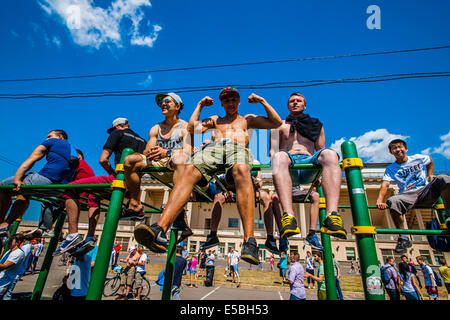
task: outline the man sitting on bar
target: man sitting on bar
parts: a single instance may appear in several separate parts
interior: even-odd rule
[[[267,102],[264,98],[253,94],[248,97],[248,103],[261,103],[266,111],[267,117],[250,114],[243,116],[239,115],[238,110],[240,103],[240,96],[236,88],[226,87],[220,93],[219,98],[226,113],[225,117],[212,116],[200,122],[198,121],[202,108],[213,105],[213,99],[207,96],[199,102],[190,119],[188,129],[191,134],[198,133],[203,133],[209,130],[216,129],[216,135],[215,142],[210,144],[200,151],[194,154],[190,163],[186,167],[183,177],[175,186],[161,217],[158,223],[149,227],[142,225],[136,227],[134,234],[136,240],[152,250],[151,246],[156,246],[166,250],[168,241],[165,234],[178,213],[189,199],[194,185],[206,186],[215,174],[225,173],[228,184],[236,184],[237,206],[243,223],[244,233],[244,241],[241,258],[249,263],[259,265],[258,249],[254,234],[254,195],[250,171],[252,167],[253,157],[247,148],[249,143],[250,137],[248,130],[252,128],[267,129],[276,128],[282,123],[278,114]]]
[[[13,190],[9,189],[0,191],[0,236],[8,236],[10,225],[24,214],[29,206],[31,195],[17,195],[16,199],[12,205],[12,191],[19,191],[22,185],[36,185],[65,184],[70,182],[73,178],[75,170],[78,164],[78,159],[75,150],[68,141],[67,133],[63,130],[57,129],[49,132],[46,140],[42,142],[20,166],[13,177],[7,178],[0,182],[3,185],[16,185]],[[47,162],[39,172],[27,172],[40,160],[45,157]],[[46,189],[43,193],[51,195],[56,193]],[[7,218],[5,219],[6,214],[11,206],[11,210]]]
[[[442,195],[447,214],[450,207],[450,175],[438,175],[436,178],[433,174],[433,161],[430,156],[418,154],[410,156],[407,155],[408,148],[406,142],[400,139],[395,139],[390,142],[388,146],[390,152],[397,160],[386,168],[376,204],[378,208],[383,210],[389,208],[390,213],[397,229],[404,229],[404,215],[410,210],[417,206],[432,206]],[[399,235],[395,249],[396,253],[406,253],[408,248],[412,245],[407,235]],[[390,182],[396,182],[399,187],[399,194],[391,197],[385,203],[384,198],[388,190]],[[449,223],[447,218],[447,228]]]
[[[321,232],[346,240],[346,231],[343,227],[342,219],[338,211],[341,181],[341,170],[339,164],[339,157],[335,150],[325,148],[325,138],[323,126],[319,120],[304,113],[306,106],[306,98],[300,93],[292,93],[288,100],[289,115],[279,128],[271,131],[271,139],[270,154],[272,158],[273,174],[273,181],[283,209],[281,237],[286,238],[300,233],[294,214],[292,203],[292,196],[293,186],[312,183],[319,170],[289,170],[295,164],[313,164],[322,166],[322,185],[326,200],[326,210],[327,214],[322,227]],[[318,212],[311,210],[311,222],[308,234],[304,242],[313,247],[322,248],[315,231]]]

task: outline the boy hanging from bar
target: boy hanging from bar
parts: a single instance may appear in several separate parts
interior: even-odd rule
[[[250,140],[248,130],[252,128],[269,129],[278,127],[281,123],[280,117],[264,98],[253,94],[248,97],[248,103],[261,103],[266,111],[267,117],[250,114],[243,116],[239,115],[238,110],[240,103],[240,96],[237,90],[231,87],[226,87],[220,93],[219,98],[226,113],[225,117],[212,116],[200,122],[198,121],[202,108],[213,105],[213,99],[207,96],[199,102],[191,117],[188,127],[190,134],[203,133],[209,130],[216,129],[216,142],[210,144],[194,155],[184,172],[183,179],[176,183],[168,202],[159,221],[151,226],[141,225],[137,226],[134,233],[136,240],[145,245],[151,250],[152,245],[166,250],[167,246],[167,240],[165,234],[177,214],[189,199],[194,185],[206,186],[215,174],[225,173],[228,184],[235,184],[237,197],[237,207],[243,223],[244,233],[244,241],[241,258],[249,263],[259,265],[258,249],[254,234],[254,194],[250,172],[252,168],[253,157],[247,148]]]
[[[400,139],[395,139],[390,142],[388,146],[390,153],[395,157],[396,161],[387,167],[385,171],[376,204],[379,209],[383,210],[388,208],[397,229],[404,229],[404,215],[410,210],[417,206],[432,206],[441,195],[448,215],[450,206],[450,175],[438,175],[436,178],[433,173],[433,161],[431,157],[427,155],[416,154],[411,156],[407,155],[408,148],[406,142]],[[412,245],[407,235],[399,235],[395,249],[396,253],[406,253],[408,248]],[[390,182],[396,182],[399,187],[399,194],[392,196],[385,202],[384,201]],[[449,224],[449,218],[447,218],[447,229]]]
[[[270,155],[272,159],[274,185],[280,200],[283,209],[281,237],[286,238],[300,233],[294,214],[292,199],[293,185],[312,183],[319,170],[289,170],[295,164],[313,164],[322,166],[322,177],[321,184],[323,188],[326,200],[326,209],[327,215],[320,231],[342,239],[346,239],[346,231],[343,227],[342,219],[338,211],[341,181],[341,170],[339,164],[339,156],[334,150],[325,148],[325,136],[323,126],[319,120],[304,113],[306,102],[305,96],[297,92],[291,94],[288,100],[289,115],[279,128],[271,131],[271,138]],[[311,210],[310,228],[304,243],[316,248],[322,248],[315,231],[316,224],[318,217],[318,206],[315,210]]]

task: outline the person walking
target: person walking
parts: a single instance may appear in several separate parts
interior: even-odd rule
[[[385,285],[385,288],[387,292],[390,299],[391,300],[396,301],[400,300],[400,297],[399,292],[397,287],[398,281],[398,276],[397,271],[394,266],[395,261],[393,257],[387,257],[386,262],[386,264],[381,268],[382,278]]]
[[[438,290],[435,277],[432,269],[429,265],[425,263],[424,258],[421,256],[417,256],[416,259],[420,266],[424,279],[425,287],[428,294],[430,300],[438,300]]]
[[[280,278],[281,276],[283,281],[284,280],[286,279],[287,269],[287,260],[288,260],[286,252],[282,252],[280,256]]]
[[[438,268],[440,275],[442,278],[448,294],[447,299],[450,300],[450,269],[447,265],[446,259],[442,258],[440,260],[441,267]]]
[[[304,283],[304,279],[305,275],[304,270],[302,266],[299,262],[300,258],[298,252],[294,252],[293,257],[292,255],[291,265],[289,269],[288,277],[287,279],[283,279],[283,283],[290,285],[290,300],[306,300],[306,296]]]
[[[214,271],[215,267],[214,265],[216,257],[215,257],[214,253],[210,250],[208,252],[206,263],[206,275],[205,286],[213,286],[214,275]]]
[[[183,271],[186,267],[187,261],[183,258],[182,253],[183,249],[181,246],[177,246],[176,251],[175,263],[173,277],[171,295],[172,293],[172,300],[180,300],[181,298],[182,276]]]
[[[197,266],[198,262],[197,258],[195,254],[192,254],[190,258],[189,256],[190,265],[189,269],[190,279],[190,285],[187,287],[198,287],[198,279]],[[193,278],[195,278],[195,286],[193,283]]]
[[[344,300],[342,292],[340,285],[340,277],[341,273],[339,264],[335,257],[334,252],[332,255],[333,261],[334,273],[336,286],[337,294],[337,299],[340,300]]]
[[[314,259],[310,251],[307,251],[307,256],[305,260],[306,266],[305,265],[306,272],[311,273],[309,274],[314,274]],[[307,288],[310,289],[310,285],[312,282],[312,288],[315,289],[315,284],[314,279],[310,278],[307,278],[308,285]]]
[[[409,264],[403,261],[399,265],[399,271],[397,281],[398,279],[398,286],[400,290],[405,297],[406,300],[422,300],[422,296],[420,292],[420,289],[418,285],[416,276],[410,271]]]

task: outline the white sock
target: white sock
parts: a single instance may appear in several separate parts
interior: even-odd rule
[[[68,234],[66,238],[66,240],[70,241],[74,239],[74,238],[78,236],[78,233],[74,233],[72,234]]]

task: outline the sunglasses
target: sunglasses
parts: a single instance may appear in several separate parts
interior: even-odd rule
[[[169,103],[172,101],[170,98],[166,98],[164,99],[160,102],[160,106],[162,106],[163,102],[164,103],[168,104]]]

